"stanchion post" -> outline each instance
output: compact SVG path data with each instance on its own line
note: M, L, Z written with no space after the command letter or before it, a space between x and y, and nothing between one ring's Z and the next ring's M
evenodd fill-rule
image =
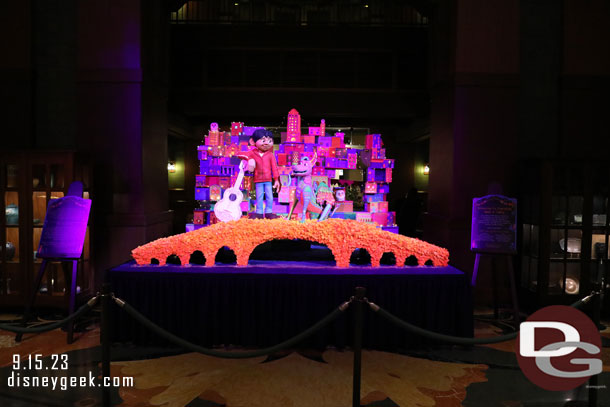
M110 284L104 283L102 286L100 298L101 302L101 322L100 335L102 354L102 380L106 377L110 377L110 311L111 301ZM109 389L105 388L102 388L103 407L110 406L110 396Z
M356 287L352 305L354 310L354 328L353 347L354 351L353 370L353 407L360 407L361 391L361 371L362 349L363 312L364 303L366 291L365 287Z
M599 329L600 321L601 305L600 292L595 292L590 303L592 319L597 329ZM588 399L588 407L596 407L597 405L598 379L598 375L594 375L589 378Z

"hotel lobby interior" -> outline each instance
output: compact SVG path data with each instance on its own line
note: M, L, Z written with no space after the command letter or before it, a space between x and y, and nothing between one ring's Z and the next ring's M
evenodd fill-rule
M2 2L0 80L5 102L0 110L5 127L0 156L0 303L0 406L325 407L543 407L610 406L610 216L610 132L606 118L610 109L610 3L606 0L24 0ZM523 322L546 322L549 318L565 327L534 348L561 342L578 356L536 357L524 355ZM587 363L595 374L580 374Z

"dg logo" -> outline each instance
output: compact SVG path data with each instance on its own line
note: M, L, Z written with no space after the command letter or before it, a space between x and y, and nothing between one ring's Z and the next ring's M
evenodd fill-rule
M520 368L528 379L538 386L547 390L562 391L573 389L583 384L592 376L602 372L601 347L601 337L594 323L586 314L572 307L558 305L543 308L533 314L524 322L520 326L520 331L517 342L517 358Z

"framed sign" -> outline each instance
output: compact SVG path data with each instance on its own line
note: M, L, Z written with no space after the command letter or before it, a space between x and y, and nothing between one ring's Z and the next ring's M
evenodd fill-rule
M66 196L66 197L50 200L44 221L37 257L42 258L79 259L82 253L91 205L91 200L82 198L75 196Z
M472 214L471 241L471 250L478 253L516 254L517 250L517 238L516 234L517 224L517 200L500 195L489 195L482 197L473 199Z

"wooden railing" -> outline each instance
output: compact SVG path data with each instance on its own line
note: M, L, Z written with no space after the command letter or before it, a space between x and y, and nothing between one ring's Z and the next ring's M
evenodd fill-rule
M178 9L170 13L170 20L172 24L271 24L294 25L351 25L374 26L416 26L426 27L429 19L413 7L403 2L392 0L378 0L362 1L356 3L352 0L338 0L326 2L315 2L286 0L277 2L228 0L192 0L184 2L180 7L181 2L177 2Z

